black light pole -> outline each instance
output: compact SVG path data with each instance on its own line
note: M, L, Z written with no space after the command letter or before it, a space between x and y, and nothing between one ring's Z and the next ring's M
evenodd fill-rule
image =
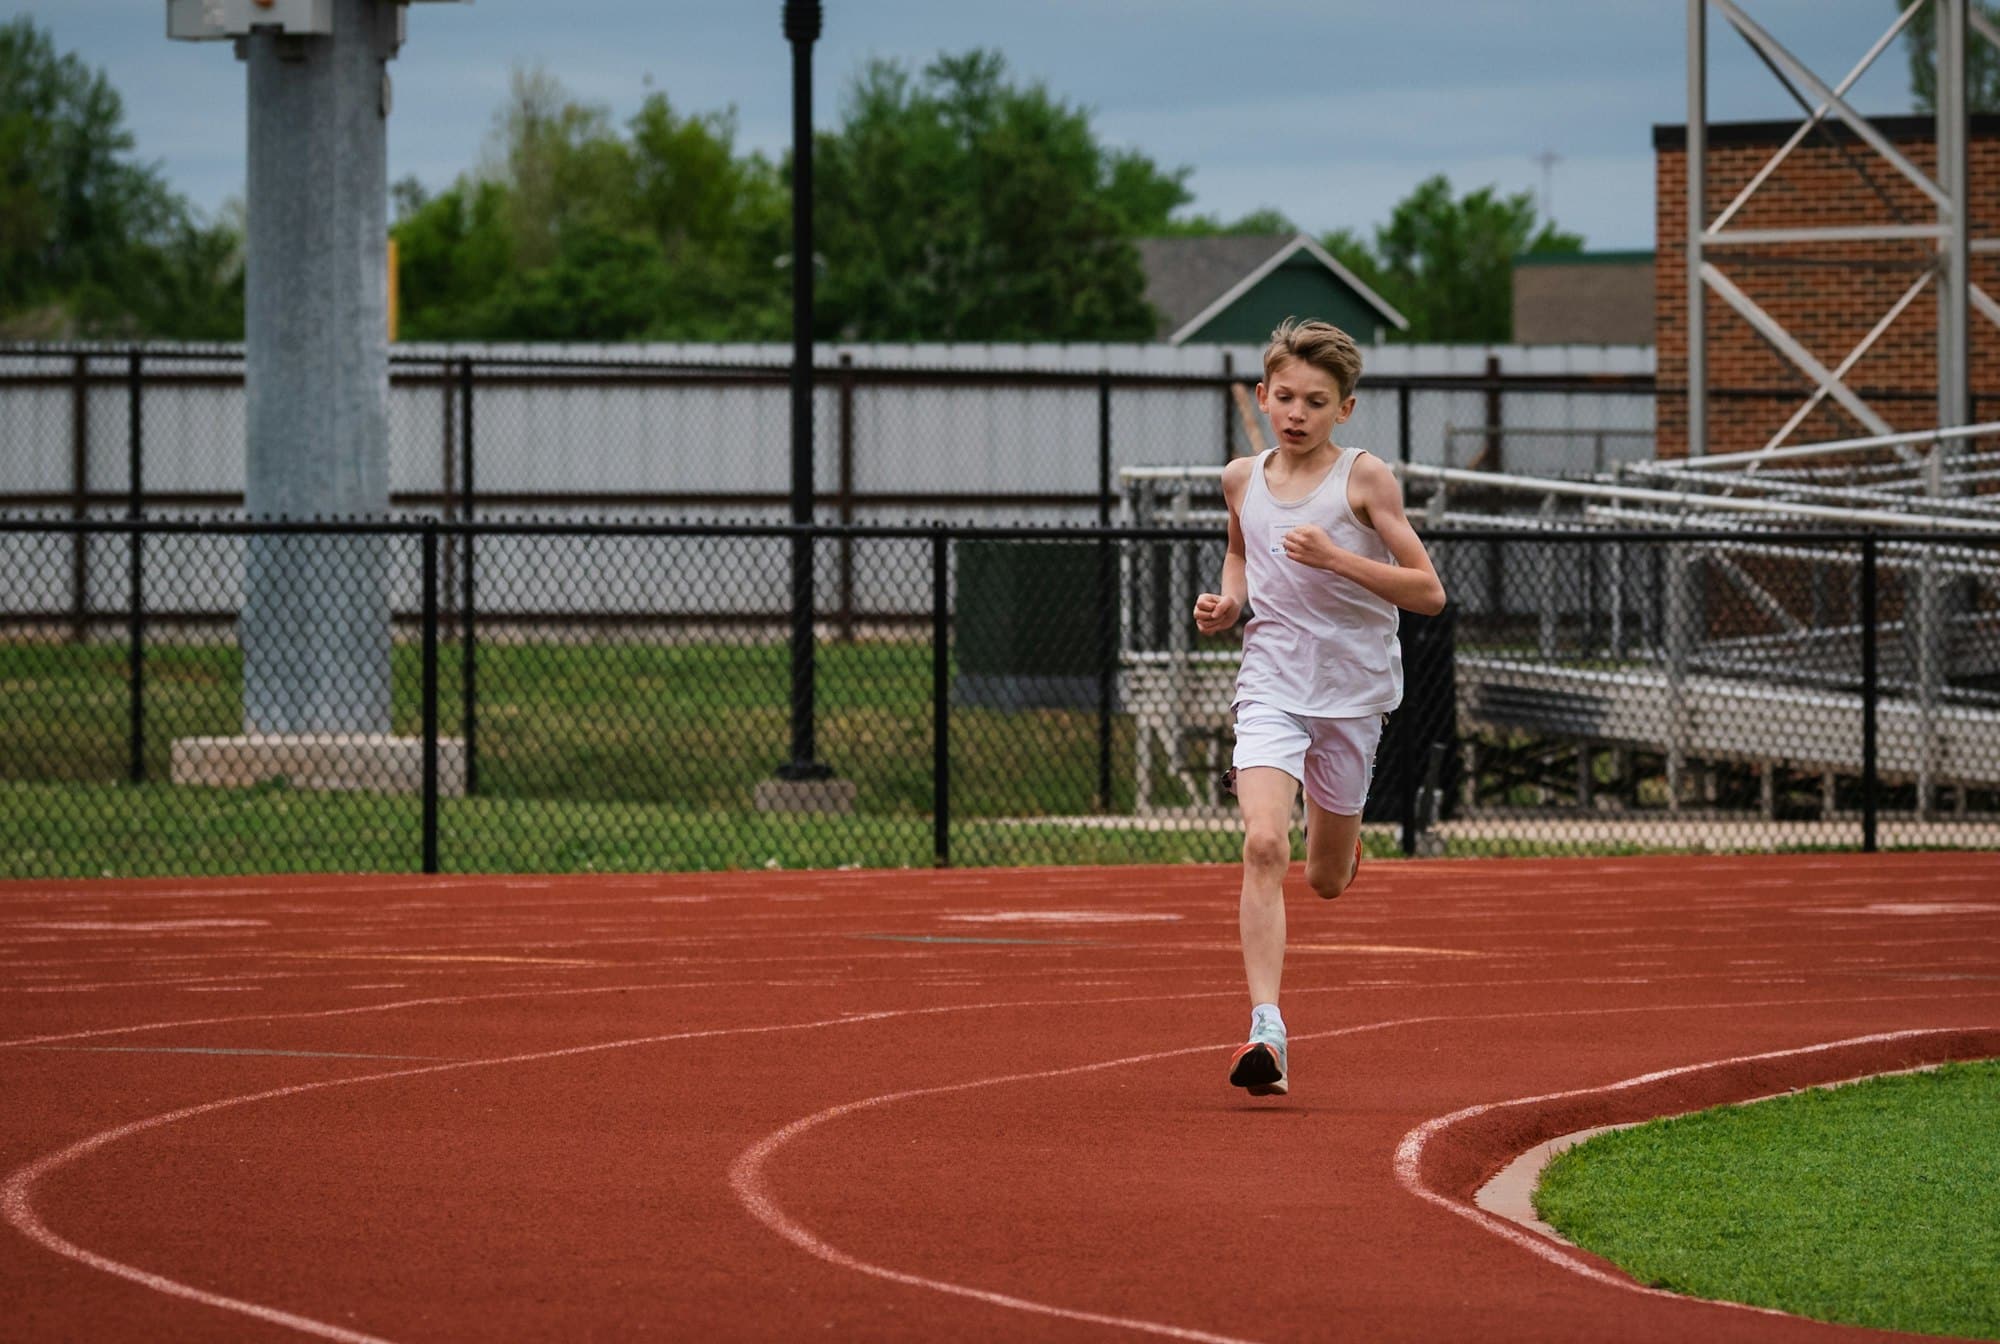
M814 521L813 332L812 110L811 99L812 46L821 32L822 7L818 0L784 0L783 29L793 54L793 249L793 356L790 379L792 446L791 520L795 526L806 527ZM801 533L792 539L791 759L776 770L780 779L809 780L829 778L832 769L815 759L815 601L812 538Z

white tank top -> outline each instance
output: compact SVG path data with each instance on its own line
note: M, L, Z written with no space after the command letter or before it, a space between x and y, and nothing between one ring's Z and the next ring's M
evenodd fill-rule
M1396 563L1380 535L1357 518L1348 503L1348 483L1363 450L1349 447L1309 496L1286 503L1272 497L1264 473L1272 448L1256 459L1239 509L1251 618L1245 632L1235 703L1253 702L1314 718L1358 717L1392 711L1402 699L1403 679L1396 606L1353 581L1288 559L1281 548L1284 533L1300 523L1316 523L1342 548L1373 561Z

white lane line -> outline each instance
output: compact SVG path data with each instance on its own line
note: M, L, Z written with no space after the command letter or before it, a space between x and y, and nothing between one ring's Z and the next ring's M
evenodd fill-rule
M725 1035L788 1031L851 1024L899 1014L885 1013L761 1027L736 1027L652 1036L480 1060L464 1061L300 1084L217 1100L167 1112L100 1132L15 1170L0 1189L0 1213L17 1231L53 1253L170 1296L179 1297L346 1344L390 1344L386 1340L281 1309L209 1291L91 1251L59 1235L42 1220L33 1207L34 1188L51 1173L126 1138L181 1121L227 1109L338 1087L482 1067L541 1061L650 1044Z
M765 1167L771 1157L790 1142L820 1125L865 1110L914 1098L1019 1082L1045 1080L1108 1068L1218 1051L1228 1047L1208 1043L1071 1067L1015 1074L885 1094L823 1110L793 1122L744 1150L730 1166L729 1179L733 1193L754 1218L797 1247L837 1267L905 1286L927 1289L1017 1311L1208 1344L1245 1344L1237 1338L1170 1324L1067 1307L905 1272L859 1259L826 1242L789 1216L771 1195Z
M1712 1060L1656 1071L1601 1086L1573 1089L1476 1105L1427 1121L1407 1133L1397 1146L1394 1159L1396 1179L1409 1193L1462 1217L1550 1263L1592 1281L1645 1295L1687 1303L1700 1303L1796 1319L1795 1314L1749 1304L1694 1297L1644 1285L1625 1275L1607 1272L1581 1258L1582 1253L1566 1242L1536 1235L1513 1222L1472 1204L1443 1194L1424 1182L1421 1172L1422 1155L1429 1142L1453 1126L1494 1111L1619 1092L1674 1078L1730 1066L1792 1058L1867 1044L1881 1044L1976 1031L1983 1028L1952 1027L1915 1029L1866 1035L1790 1049Z
M1012 1074L883 1094L831 1107L804 1117L766 1136L740 1153L728 1171L732 1191L753 1217L804 1252L835 1266L897 1284L959 1296L1028 1313L1101 1324L1173 1338L1212 1340L1225 1338L1162 1323L1104 1315L920 1275L865 1261L827 1242L786 1213L771 1192L766 1167L776 1153L797 1138L833 1120L902 1101L1021 1082L1037 1081L1229 1049L1228 1043L1184 1047L1055 1069ZM1813 999L1524 1011L1488 1014L1422 1015L1290 1036L1293 1041L1321 1040L1424 1025L1667 1012L1709 1012L1785 1006L1832 1006L1945 998L1958 1002L1958 995L1898 995L1861 998ZM1578 1264L1578 1272L1626 1286L1637 1286ZM1477 1219L1491 1217L1476 1209L1465 1209L1437 1195L1447 1206ZM1500 1233L1527 1237L1502 1219ZM1395 1164L1401 1179L1403 1158L1399 1148Z
M761 979L671 981L579 987L540 987L466 995L432 996L330 1009L183 1018L0 1040L0 1049L190 1027L317 1019L537 997L553 998L644 991L712 990L767 983ZM1474 991L1506 988L1596 985L1742 983L1724 972L1675 972L1644 977L1578 976L1537 976L1457 980L1429 986L1433 990ZM1339 984L1294 987L1290 994L1332 994L1387 987L1407 987L1412 981L1349 980ZM1916 982L1981 979L1987 977L1948 973L1934 966L1912 966L1873 974L1888 979L1904 977ZM1186 976L1186 966L1133 966L1127 974ZM905 975L885 977L844 977L842 984L904 983ZM991 978L1041 978L1041 970L1006 972L988 970L980 973ZM1144 995L1118 999L1092 1000L1097 1003L1148 1001ZM1764 983L1801 983L1767 976ZM806 959L813 961L850 959L829 957ZM1219 997L1220 990L1200 997ZM1190 996L1163 995L1172 1000ZM1021 1001L1029 1007L1042 1001Z
M28 1048L40 1051L91 1053L149 1053L227 1056L266 1056L321 1059L424 1060L438 1060L438 1056L378 1054L251 1048L143 1046L43 1045Z
M897 1010L851 1011L840 1016L797 1023L718 1028L656 1035L506 1056L461 1061L305 1083L201 1103L104 1130L15 1170L0 1189L0 1216L24 1236L56 1254L160 1292L348 1344L391 1344L386 1340L276 1308L216 1293L93 1252L62 1237L43 1221L32 1206L35 1187L50 1174L119 1141L158 1128L227 1109L334 1088L477 1068L543 1061L648 1045L725 1036L788 1032L858 1024L896 1018L1022 1007L1074 1008L1074 998L1006 1001ZM1198 994L1134 995L1095 1002L1147 1002L1233 996L1238 990ZM273 1014L279 1016L333 1016L371 1009L340 1009L308 1014ZM463 1000L433 999L412 1003L455 1003ZM521 997L516 995L484 995L472 999ZM567 992L615 992L609 989Z

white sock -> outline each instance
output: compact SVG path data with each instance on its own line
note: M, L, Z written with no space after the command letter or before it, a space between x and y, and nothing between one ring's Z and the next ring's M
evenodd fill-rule
M1253 1030L1259 1020L1266 1020L1281 1032L1286 1029L1278 1007L1275 1003L1261 1003L1254 1006L1252 1024Z

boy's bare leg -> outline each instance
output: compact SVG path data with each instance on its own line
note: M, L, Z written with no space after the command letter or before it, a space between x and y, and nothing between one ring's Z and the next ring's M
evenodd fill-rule
M1308 797L1305 804L1308 811L1306 875L1309 884L1318 895L1326 899L1337 897L1352 882L1357 866L1356 844L1360 834L1361 816L1332 813L1320 807Z
M1283 770L1273 767L1249 767L1239 770L1235 786L1245 827L1242 882L1239 912L1241 940L1251 1005L1278 1003L1286 936L1283 880L1290 862L1291 814L1299 783Z

